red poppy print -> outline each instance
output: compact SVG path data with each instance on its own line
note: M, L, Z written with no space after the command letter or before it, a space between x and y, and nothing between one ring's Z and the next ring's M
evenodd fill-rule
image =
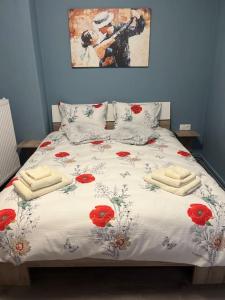
M131 109L134 114L139 114L142 110L142 109L141 105L139 105L135 104L131 106Z
M68 156L71 155L67 152L59 152L55 154L55 157L59 158L63 158Z
M18 180L18 177L13 177L15 178L12 178L6 186L6 188L7 188L13 185L14 182Z
M104 205L101 205L97 206L91 211L89 216L93 223L94 224L99 227L105 227L110 220L113 219L115 214L113 210L110 206Z
M195 224L200 225L202 226L206 224L207 221L213 217L212 215L212 211L206 206L202 204L191 204L190 207L187 212L188 215L192 220Z
M43 148L49 146L51 143L51 141L47 141L43 142L40 146L40 148Z
M154 144L156 141L156 139L154 138L150 139L147 141L147 144Z
M94 104L93 107L98 108L99 108L104 104L100 103L97 103L99 104Z
M94 145L98 145L103 143L105 141L100 140L98 141L92 141L91 143Z
M77 175L76 179L78 182L83 183L89 183L95 180L95 177L91 174L82 174L78 176Z
M14 210L12 209L2 209L4 210L0 210L0 231L2 231L6 229L9 224L15 220L16 214Z
M122 151L118 152L115 154L118 155L120 157L126 157L130 155L130 152Z
M188 152L184 151L181 150L176 153L184 157L189 157L192 155Z

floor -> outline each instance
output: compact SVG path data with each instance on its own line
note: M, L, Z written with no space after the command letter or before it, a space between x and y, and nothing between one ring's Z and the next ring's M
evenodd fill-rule
M225 285L199 286L192 286L191 281L192 269L176 268L166 267L168 268L145 268L107 268L65 269L64 268L58 269L37 269L31 270L32 283L31 287L10 287L0 288L0 300L9 299L44 299L76 299L101 300L105 299L110 300L114 299L125 300L147 299L160 300L164 299L169 300L197 300L210 299L214 300L225 299Z

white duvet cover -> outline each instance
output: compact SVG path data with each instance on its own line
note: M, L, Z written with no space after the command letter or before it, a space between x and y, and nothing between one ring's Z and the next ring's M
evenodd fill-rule
M225 193L177 140L170 131L158 127L156 131L160 138L150 140L148 144L144 146L129 145L111 141L96 141L88 144L76 145L70 144L62 132L55 132L48 135L36 152L22 168L27 169L41 165L48 165L53 167L73 178L73 183L62 189L43 196L29 202L23 201L14 191L11 183L0 193L0 261L19 264L25 261L42 260L69 260L87 257L105 259L158 261L184 263L202 266L225 266ZM143 178L146 174L156 169L174 164L185 167L201 176L202 186L193 193L184 197L174 195L145 182Z

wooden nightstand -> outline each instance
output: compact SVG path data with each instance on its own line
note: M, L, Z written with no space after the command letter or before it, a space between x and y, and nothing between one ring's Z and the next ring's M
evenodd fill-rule
M193 145L193 142L200 136L199 133L193 130L179 130L174 132L179 141L189 150L191 150Z
M23 165L36 150L40 144L42 142L39 140L25 140L27 141L23 141L17 145L17 149L19 153L20 161L21 165Z

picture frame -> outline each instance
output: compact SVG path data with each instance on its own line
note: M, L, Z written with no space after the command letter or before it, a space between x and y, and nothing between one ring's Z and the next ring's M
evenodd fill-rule
M72 68L118 68L141 67L149 67L150 45L151 17L151 8L75 8L68 11L70 45L71 51L71 62Z

